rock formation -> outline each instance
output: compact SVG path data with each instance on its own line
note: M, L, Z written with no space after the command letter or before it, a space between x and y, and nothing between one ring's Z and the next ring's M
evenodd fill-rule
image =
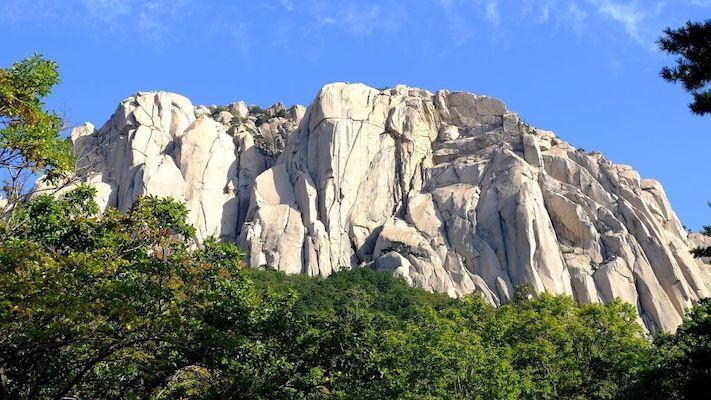
M86 123L71 134L78 162L77 177L97 186L99 204L127 211L136 197L143 194L171 196L186 203L200 240L210 236L237 243L246 250L250 266L268 264L284 272L326 276L338 269L367 265L390 272L419 287L458 296L479 290L493 306L510 300L517 285L528 284L536 291L571 294L581 303L607 302L617 297L638 307L640 320L651 332L676 329L686 308L711 293L711 268L690 256L687 236L657 180L643 179L630 166L614 164L598 153L581 152L549 132L529 126L497 99L460 92L431 92L402 86L380 91L360 84L333 83L322 88L310 107L275 105L265 110L241 102L222 107L193 106L187 98L166 92L139 93L123 101L111 118L98 130Z

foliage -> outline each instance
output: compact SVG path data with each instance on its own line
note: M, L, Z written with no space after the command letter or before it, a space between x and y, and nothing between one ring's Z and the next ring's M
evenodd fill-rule
M193 228L185 223L186 207L169 199L141 197L126 215L108 209L99 217L91 188L82 186L60 198L40 195L21 207L16 216L29 221L0 244L0 398L155 399L614 399L634 393L645 380L662 376L671 393L683 393L707 376L709 301L694 310L676 335L665 336L653 344L644 337L633 307L618 301L580 306L569 296L537 295L523 286L509 303L494 309L477 293L458 299L410 287L404 280L367 268L336 272L326 279L287 275L273 270L250 270L243 267L243 253L233 245L209 240L195 248Z
M241 254L236 248L209 241L199 250L190 250L193 228L185 223L186 207L169 200L141 197L126 216L110 209L101 218L97 217L92 189L83 187L56 200L47 195L36 197L21 212L29 216L29 221L0 247L0 398L62 398L66 396L85 398L147 398L183 368L195 365L193 361L205 349L184 347L190 337L225 318L248 320L245 306L250 298L242 293L249 282L242 278ZM221 315L224 307L229 307L229 314Z
M265 123L267 123L272 117L271 118L268 114L264 113L265 114L257 114L255 122L255 125L258 127Z
M227 133L233 136L235 136L237 133L240 126L241 125L245 123L246 119L238 115L233 115L233 117L230 121L228 125Z
M5 197L5 204L0 204L0 218L7 216L15 204L22 199L30 179L37 174L46 174L50 181L61 176L64 172L72 168L73 162L68 141L58 135L63 126L62 119L55 113L44 109L44 99L59 81L56 63L45 59L38 53L5 69L0 69L0 171L3 181L2 191L0 197Z
M246 129L253 137L255 147L261 152L266 155L274 158L278 156L284 147L284 138L278 134L272 138L268 138L263 135L258 127L268 122L272 118L266 112L257 106L252 106L250 112L257 117L253 126L246 124L248 118L243 118L238 115L231 119L228 128L227 133L234 136L238 132L240 128ZM280 110L276 115L283 117L286 115L284 110Z
M711 298L706 298L691 309L675 334L663 334L657 337L655 341L656 349L654 361L647 365L636 385L631 385L628 394L628 398L633 399L643 398L648 399L691 400L708 398L708 384L711 380Z
M463 399L517 399L579 398L602 399L615 398L649 353L649 343L643 338L632 307L617 301L607 306L599 305L580 307L570 297L545 295L532 300L520 294L515 301L498 309L490 306L477 294L459 300L409 287L403 280L365 268L351 271L341 271L321 280L300 276L288 276L272 270L248 272L260 294L295 295L288 321L291 351L281 348L278 352L293 368L286 375L293 386L289 398L415 399L438 398ZM298 383L296 376L309 376L308 382ZM279 380L280 376L273 376L268 381Z
M248 110L250 114L264 114L265 112L266 111L259 106L257 105L252 105L248 107Z
M279 134L274 135L273 138L268 138L264 135L263 135L259 129L252 131L252 133L254 140L254 144L257 149L264 154L270 157L274 158L278 157L281 153L285 145L283 137Z
M703 22L693 22L689 21L683 26L677 29L666 28L663 35L658 41L661 50L671 55L677 55L676 66L672 67L664 67L661 72L662 77L669 82L681 82L685 90L693 94L694 100L689 106L692 112L699 115L711 113L711 90L709 86L711 79L711 19Z
M416 249L404 243L396 241L393 241L388 247L381 250L381 253L384 254L391 252L395 252L404 255L411 255L418 258L425 259L428 257L421 245Z
M700 247L698 248L692 249L691 252L694 256L695 257L699 258L704 257L711 257L711 247Z
M711 246L707 247L699 247L691 250L691 252L694 256L698 258L703 257L711 257ZM700 232L702 235L711 237L711 225L703 226L703 231ZM707 204L711 207L711 203Z

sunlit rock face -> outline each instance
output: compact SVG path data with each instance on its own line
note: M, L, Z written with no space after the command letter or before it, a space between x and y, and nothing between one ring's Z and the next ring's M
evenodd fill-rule
M97 186L100 204L126 211L139 194L171 196L187 204L200 241L210 236L237 243L246 250L250 266L269 264L284 272L326 276L336 270L366 265L390 272L421 288L461 296L478 290L494 306L512 299L514 288L526 283L536 291L573 295L581 304L621 298L637 307L640 320L651 332L676 329L686 308L711 293L711 268L690 256L687 236L657 180L643 179L629 166L614 164L598 153L582 153L550 132L528 126L498 99L461 92L429 91L401 86L380 91L360 84L333 83L323 87L309 107L275 105L263 111L240 102L222 107L193 106L187 98L166 92L139 93L123 101L111 118L98 131L88 123L73 131L74 150L79 160L78 177Z

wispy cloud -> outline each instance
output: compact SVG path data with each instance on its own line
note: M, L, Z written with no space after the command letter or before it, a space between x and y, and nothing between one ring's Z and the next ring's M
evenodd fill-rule
M401 8L395 6L391 3L386 11L380 4L376 4L361 2L350 2L346 6L332 7L322 7L315 8L313 15L318 24L328 26L335 26L343 29L350 33L358 35L369 35L377 31L386 32L398 31L406 15Z
M359 34L371 34L382 18L382 11L380 6L371 4L369 5L356 5L351 3L346 10L342 13L340 15L341 22L344 23L351 32Z
M468 42L473 36L474 30L471 23L465 20L462 14L460 7L462 7L458 0L440 0L440 6L444 11L447 22L446 27L452 37L453 44L457 46L461 46Z
M55 1L47 0L41 0L33 2L29 2L25 0L5 0L0 2L0 22L4 22L10 24L17 24L30 19L39 20L43 20L52 18L63 15L67 16L73 13Z
M711 0L519 0L515 1L497 0L440 0L439 4L449 22L455 42L460 43L469 41L481 31L512 36L519 27L533 25L550 25L557 30L562 29L569 30L580 36L599 36L618 29L622 31L631 42L651 50L655 49L654 43L657 33L661 30L659 20L669 8L682 2L691 5L702 7L711 7ZM479 18L489 25L483 27L473 18Z
M638 6L636 2L621 3L610 0L589 0L597 9L599 13L622 25L624 29L631 38L640 43L645 44L640 32L640 27L647 16L646 12L642 11Z
M553 26L557 29L564 28L570 29L579 34L583 32L588 13L577 1L561 0L524 0L519 10L519 15L524 21L531 20L535 23L543 25L549 24Z
M283 8L288 11L291 12L295 10L295 7L293 1L289 0L281 0L280 2Z
M575 2L571 2L567 7L563 15L563 19L565 24L570 27L576 32L580 34L583 30L585 21L587 17L587 13L582 9Z
M248 55L250 48L250 43L247 24L243 23L239 23L231 27L229 31L232 42L242 53L244 55Z
M127 15L131 12L135 4L129 0L81 0L84 6L88 12L89 16L93 19L107 23L114 23L119 17Z
M703 7L707 7L711 8L711 0L680 0L686 3L691 5Z
M318 23L322 25L332 25L336 24L336 20L334 17L330 16L322 16L320 15L315 17Z
M552 24L556 29L561 28L570 29L579 34L583 32L588 13L584 7L580 5L578 0L520 0L516 1L494 0L440 0L440 5L447 17L456 42L461 44L468 41L475 36L475 31L483 29L510 32L521 26L533 24L540 25ZM480 24L470 18L464 18L463 15L473 14L488 23L488 27L482 28Z
M181 19L189 18L189 11L186 5L188 4L187 0L174 0L170 1L156 0L145 1L136 5L134 11L138 13L137 28L143 40L155 46L160 46L164 43L165 37L169 34L171 26L177 23ZM121 0L108 0L115 2Z
M485 13L486 17L491 23L495 25L499 25L501 21L500 20L500 16L498 7L498 3L495 1L488 1L485 5Z
M475 40L510 41L528 27L549 27L552 35L560 31L574 32L578 37L612 35L626 39L614 42L639 45L651 49L658 33L671 21L665 15L684 6L687 11L711 8L711 0L440 0L435 3L411 0L259 0L250 5L229 3L220 5L194 0L66 0L62 2L50 0L0 0L1 23L20 25L25 22L63 24L132 41L140 41L159 48L180 38L199 37L200 32L189 32L186 28L193 20L190 14L199 14L202 21L214 21L190 28L207 32L211 38L229 37L229 44L245 54L249 51L251 40L265 40L263 29L250 20L258 18L261 25L268 26L267 36L279 34L278 46L287 47L286 43L318 43L323 33L338 32L355 37L383 35L401 40L413 40L405 32L420 29L431 29L434 37L440 34L448 38L432 39L439 46L460 47Z
M156 46L162 45L167 35L175 26L179 26L179 20L188 17L190 13L189 0L68 0L64 2L49 0L39 0L31 2L24 0L5 0L0 2L0 13L3 17L3 22L14 24L31 22L42 23L49 21L56 26L63 24L80 27L84 30L89 29L116 34Z

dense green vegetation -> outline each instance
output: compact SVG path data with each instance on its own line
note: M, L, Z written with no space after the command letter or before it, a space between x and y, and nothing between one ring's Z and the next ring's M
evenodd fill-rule
M711 20L706 20L702 22L693 22L689 21L682 27L676 29L666 28L663 35L658 41L661 50L668 54L677 56L674 67L664 67L661 71L662 78L671 83L681 82L685 90L692 94L694 100L689 106L693 113L700 115L711 113L711 89L709 85L711 81Z
M127 215L110 209L99 217L91 188L82 187L59 198L38 195L13 215L25 222L0 244L0 399L232 398L237 399L561 399L688 398L709 379L711 304L708 300L695 308L677 334L661 336L654 344L644 337L632 306L619 302L578 306L571 297L545 294L534 297L522 287L513 302L498 308L489 307L477 294L459 300L409 287L404 281L366 268L339 272L324 280L244 268L242 252L234 246L210 241L194 249L194 229L185 223L186 207L167 199L140 198Z

